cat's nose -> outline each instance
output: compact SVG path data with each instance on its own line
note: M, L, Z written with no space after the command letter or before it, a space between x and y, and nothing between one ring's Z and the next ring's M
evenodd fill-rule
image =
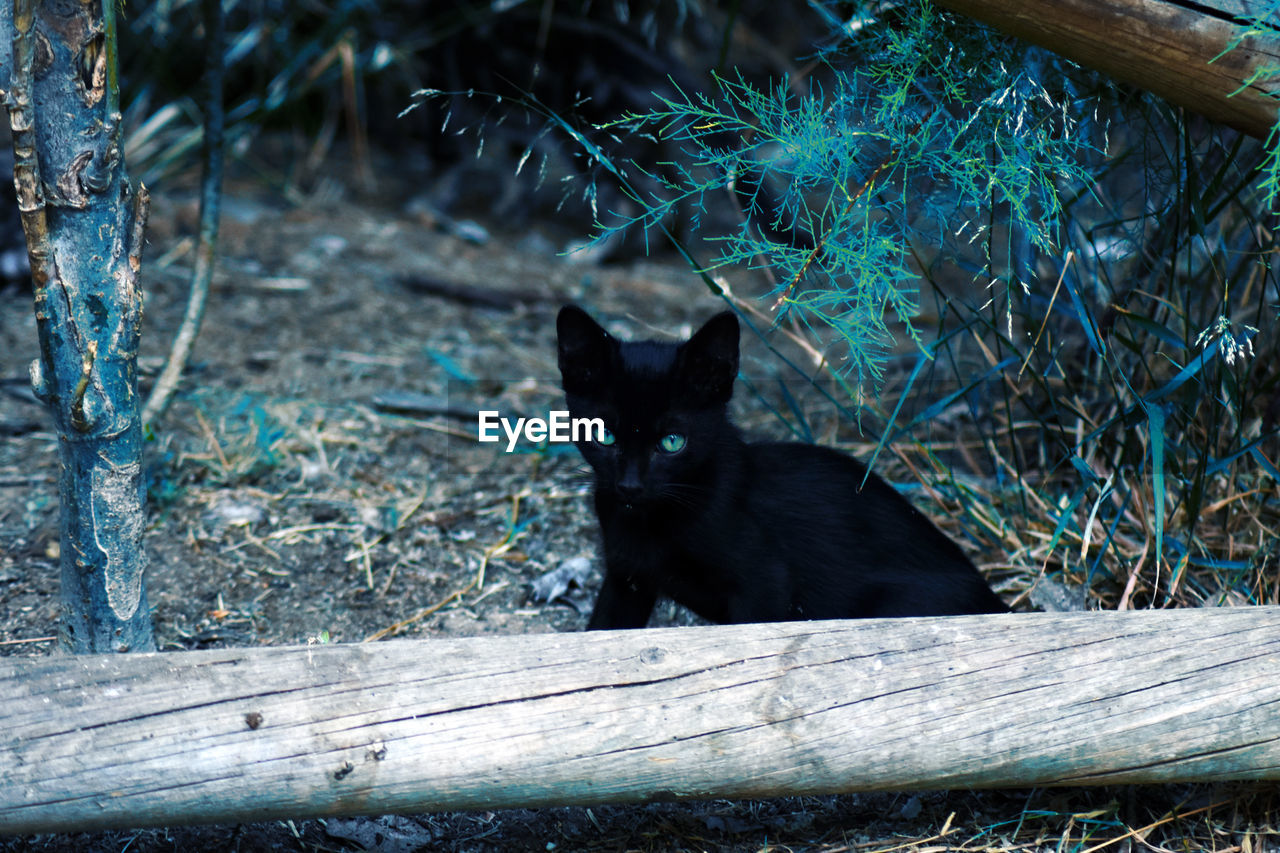
M617 490L620 496L625 500L631 501L637 499L641 496L643 489L642 484L638 481L628 481L624 480L617 483Z
M633 501L641 496L643 489L643 484L637 472L633 470L624 472L623 476L617 481L617 490L620 496L627 501Z

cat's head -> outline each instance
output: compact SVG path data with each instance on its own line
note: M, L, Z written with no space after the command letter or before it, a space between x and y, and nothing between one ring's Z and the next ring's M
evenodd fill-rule
M573 305L561 309L557 321L559 367L571 417L601 418L606 430L603 436L578 442L579 448L596 473L597 495L613 496L626 509L662 503L689 504L706 477L707 464L726 443L737 439L726 413L738 367L739 322L729 311L711 318L689 340L678 343L654 341L623 342L610 335L583 310Z

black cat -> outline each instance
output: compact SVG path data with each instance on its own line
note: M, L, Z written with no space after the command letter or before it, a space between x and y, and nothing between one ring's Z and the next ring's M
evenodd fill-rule
M685 343L619 342L577 306L565 306L557 316L558 360L569 412L572 418L601 418L607 428L600 440L579 440L578 447L595 472L594 502L603 535L605 579L587 628L598 629L644 627L660 594L670 597L705 618L720 623L1007 612L1004 605L957 546L893 488L872 473L854 459L831 448L798 443L746 443L725 411L738 370L739 327L736 317L727 311L712 318Z

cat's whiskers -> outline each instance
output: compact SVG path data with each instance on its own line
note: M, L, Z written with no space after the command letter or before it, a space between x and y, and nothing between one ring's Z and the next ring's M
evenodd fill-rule
M661 498L675 504L688 508L694 509L699 508L700 502L695 499L711 493L707 487L693 484L675 483L665 483L658 493Z

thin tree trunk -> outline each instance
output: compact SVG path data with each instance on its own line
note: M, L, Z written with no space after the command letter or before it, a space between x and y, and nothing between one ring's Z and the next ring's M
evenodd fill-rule
M11 16L0 17L0 39L13 49L7 98L15 150L15 184L30 257L40 353L31 366L33 388L53 414L60 450L62 609L62 647L75 652L128 651L155 647L145 589L142 538L145 518L136 363L143 298L137 282L148 203L145 188L134 194L125 174L121 147L113 2L61 4L16 0Z

